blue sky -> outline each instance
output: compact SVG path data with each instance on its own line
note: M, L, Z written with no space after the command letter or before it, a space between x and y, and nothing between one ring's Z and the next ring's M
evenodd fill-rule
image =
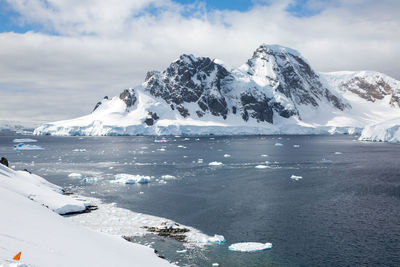
M27 22L21 19L20 14L13 9L5 0L0 0L0 32L9 32L24 33L28 31L44 32L54 35L58 33L45 28L38 23ZM270 3L266 0L221 0L217 1L209 0L174 0L174 2L184 5L190 5L198 3L203 3L207 10L210 11L219 10L224 11L224 10L245 12L251 9L255 5L261 5L266 6ZM312 16L317 14L321 11L318 9L310 9L308 6L308 0L293 0L292 3L287 6L286 11L291 15L297 17L303 17ZM333 0L321 0L318 2L327 3L331 3ZM191 14L184 13L186 16Z

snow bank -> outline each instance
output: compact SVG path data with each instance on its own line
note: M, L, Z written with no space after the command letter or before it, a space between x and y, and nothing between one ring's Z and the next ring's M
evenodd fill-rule
M134 175L122 173L121 174L117 174L113 177L115 177L115 180L110 181L113 183L132 184L137 184L135 183L141 184L145 184L150 182L151 178L150 176L136 175Z
M74 212L79 212L84 211L89 203L77 200L62 194L62 188L50 183L41 177L24 171L15 171L0 164L0 187L6 189L24 197L28 198L60 214L64 214Z
M166 261L157 257L153 250L144 246L128 242L119 237L99 233L76 225L36 202L30 200L26 197L32 193L40 193L47 190L55 193L45 197L49 201L58 194L59 187L51 184L38 176L23 172L15 172L0 164L0 211L1 215L0 226L0 266L14 266L66 267L73 266L77 267L96 266L100 267L117 266L173 266ZM22 252L20 265L10 259L20 251Z
M42 150L45 148L35 145L30 145L28 144L20 143L16 145L14 145L14 150Z
M248 242L243 242L241 243L236 243L229 246L229 250L243 252L252 252L265 250L273 248L271 243L266 243Z
M185 247L202 247L215 244L223 244L225 239L220 235L209 236L194 228L180 224L168 219L140 213L118 207L113 203L109 204L103 203L97 199L87 199L92 203L98 207L98 209L89 213L80 214L79 216L67 216L66 219L98 231L114 235L122 235L130 237L133 236L142 236L148 234L154 234L156 233L147 231L145 227L154 227L159 229L168 227L189 229L189 231L185 232L186 240Z
M33 142L37 142L37 140L28 138L22 138L20 139L14 139L13 142L16 143L24 143Z
M386 121L376 124L369 125L364 128L358 140L367 141L390 142L400 142L400 118L399 118L391 120L387 121Z

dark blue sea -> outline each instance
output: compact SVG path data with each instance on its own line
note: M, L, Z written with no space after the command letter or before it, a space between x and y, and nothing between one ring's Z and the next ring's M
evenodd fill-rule
M155 242L153 246L162 255L181 266L210 266L214 263L227 266L400 266L400 145L396 144L359 142L354 136L336 135L332 136L311 136L165 137L163 142L157 142L162 137L73 137L27 136L39 141L31 144L42 146L43 150L14 151L13 140L22 136L0 136L0 156L5 156L16 169L27 169L72 192L102 199L105 203L114 202L120 207L173 220L196 228L209 235L220 234L226 238L226 245L215 245L181 254L174 252L183 246L177 241L153 236L138 238L138 242ZM148 185L116 185L109 182L118 173L146 175L154 177ZM227 250L231 243L246 242L269 242L273 244L272 250L249 253L243 253ZM72 172L80 173L87 178L93 178L91 183L67 177ZM156 180L163 175L172 175L178 178L161 183ZM208 166L213 161L222 162L221 166ZM293 175L303 177L297 181L289 178ZM264 165L268 167L260 170L256 165Z

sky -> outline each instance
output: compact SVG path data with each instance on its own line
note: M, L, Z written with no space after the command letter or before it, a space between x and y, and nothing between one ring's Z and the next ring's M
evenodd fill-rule
M396 0L234 0L210 1L186 0L0 0L0 121L15 120L27 125L72 118L90 113L97 102L105 96L115 96L124 89L141 84L148 70L163 70L182 53L221 59L229 67L238 67L246 61L261 43L278 44L296 49L308 60L316 71L325 72L347 70L372 70L381 72L400 80L400 1Z

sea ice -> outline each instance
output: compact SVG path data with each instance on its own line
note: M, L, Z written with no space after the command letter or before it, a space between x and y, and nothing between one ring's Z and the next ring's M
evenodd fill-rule
M229 250L243 252L252 252L265 250L273 248L272 247L272 243L267 243L249 242L244 242L240 243L236 243L229 246Z
M177 179L176 178L176 177L172 175L162 175L161 178L167 180Z
M213 237L209 237L208 240L209 243L224 244L226 241L223 235L219 235L215 234Z
M14 150L18 150L16 151L23 150L42 150L45 148L35 145L31 145L22 143L18 143L20 144L14 145Z
M78 173L70 173L68 176L68 177L73 178L81 178L82 176L82 174Z
M255 168L260 169L264 169L270 167L266 165L258 165L256 166L255 167Z
M228 158L232 156L229 154L224 154L224 157L227 158Z
M74 149L73 152L86 152L86 149Z
M118 174L114 175L115 178L116 179L109 182L114 183L133 184L139 183L140 184L145 184L150 182L151 177L149 176L138 175L134 175L122 173L120 174Z
M291 175L290 179L292 179L296 181L297 181L303 178L302 176Z
M26 143L33 142L37 142L37 140L28 138L23 138L21 139L14 139L13 142L16 143Z
M214 162L210 162L209 165L210 166L220 166L224 164L222 162L212 161Z
M275 146L283 146L283 144L281 143L275 143Z

